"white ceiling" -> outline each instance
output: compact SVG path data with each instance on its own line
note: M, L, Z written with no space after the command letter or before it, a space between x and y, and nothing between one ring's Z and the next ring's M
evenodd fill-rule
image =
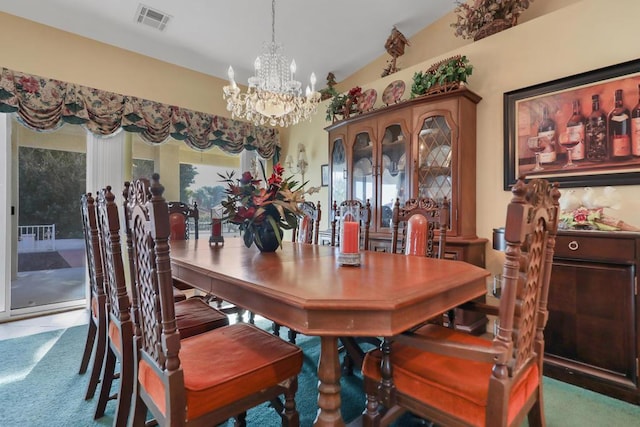
M263 42L271 40L271 0L4 0L0 0L1 11L214 76L226 79L228 66L233 65L238 83L245 84L253 69L253 60L263 51ZM384 44L394 25L408 38L455 8L455 0L276 0L276 41L284 45L284 54L291 59L295 58L298 69L296 76L306 84L312 71L316 73L320 87L325 86L325 77L331 70L339 82L384 53ZM136 12L141 3L172 16L164 32L135 23Z

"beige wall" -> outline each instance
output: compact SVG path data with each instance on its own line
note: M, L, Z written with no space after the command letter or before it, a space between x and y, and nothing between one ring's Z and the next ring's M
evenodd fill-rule
M478 106L477 232L480 237L491 238L491 229L503 225L505 208L511 194L503 190L503 93L509 91L640 57L640 46L637 42L637 17L640 13L640 2L633 0L536 0L522 17L518 26L477 42L455 38L449 25L454 19L452 13L416 35L399 63L403 70L385 78L378 78L388 57L384 55L341 84L344 90L356 85L378 90L379 98L376 107L380 106L380 95L388 83L401 78L409 89L414 72L427 69L432 63L457 54L466 55L474 66L474 72L469 81L470 88L484 98ZM0 38L0 66L113 91L142 97L214 114L226 115L221 96L222 80L148 58L0 13L0 26L9 37ZM313 186L320 185L320 165L329 162L324 116L325 103L311 122L298 125L282 132L283 158L301 142L305 144L310 163L306 177ZM617 187L624 200L623 209L614 214L625 221L640 226L640 185ZM488 248L489 269L497 270L496 253ZM310 200L328 201L325 187L318 197L311 196ZM326 206L323 222L327 224L328 210Z
M422 43L412 43L407 52L415 50L438 51L430 44L453 47L414 66L408 66L403 70L390 76L365 81L380 74L384 66L384 61L373 63L374 72L365 68L358 73L364 80L351 80L344 90L359 84L363 89L374 88L379 94L376 108L380 106L380 94L391 81L401 78L407 85L406 98L414 72L427 69L434 62L458 54L466 55L474 66L474 71L469 80L469 87L484 98L478 106L477 146L477 234L491 240L492 229L503 225L506 206L511 194L503 190L503 93L559 78L630 60L640 57L640 46L637 42L637 17L640 13L640 3L636 0L618 0L614 2L603 0L537 0L533 5L541 15L528 21L524 19L515 27L477 42L461 41L453 37L453 29L441 21L419 34ZM319 174L320 164L327 163L328 155L326 132L320 129L324 125L316 122L295 127L290 132L291 141L306 139L310 141L322 140L322 148L308 151L318 153L319 157L311 157L311 169ZM640 185L616 187L623 197L623 208L610 214L640 227ZM499 253L487 248L488 267L495 272L499 271ZM320 115L324 118L324 106ZM450 15L449 23L454 21Z
M0 66L49 78L54 78L96 88L139 97L212 114L227 115L225 105L222 99L222 88L226 81L200 73L78 36L0 12L0 25L6 37L0 37Z

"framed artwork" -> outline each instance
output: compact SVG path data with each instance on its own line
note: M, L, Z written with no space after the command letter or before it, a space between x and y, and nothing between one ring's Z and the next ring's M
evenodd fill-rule
M508 190L520 175L529 178L542 177L560 183L561 188L588 186L640 184L640 59L599 69L509 92L504 94L504 189Z
M329 180L329 169L328 164L323 164L325 165L321 165L321 186L326 187L324 186L328 186Z

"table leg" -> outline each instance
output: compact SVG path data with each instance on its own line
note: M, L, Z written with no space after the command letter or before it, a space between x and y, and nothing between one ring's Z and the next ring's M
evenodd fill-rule
M338 337L333 337L321 336L321 347L318 374L319 381L318 388L319 392L318 399L318 413L313 426L317 427L336 426L341 427L345 426L340 410L341 405L340 392L340 366L338 354Z

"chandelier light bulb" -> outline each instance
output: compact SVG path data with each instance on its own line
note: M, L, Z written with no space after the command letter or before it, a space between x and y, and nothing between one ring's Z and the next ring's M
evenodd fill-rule
M232 67L233 66L229 66L228 71L228 75L229 81L233 83L234 81L234 71Z
M254 68L257 74L258 70L259 72L261 68L261 63L259 55L255 60L254 63Z
M310 76L311 90L311 91L315 91L315 86L317 79L316 81L316 76L314 72L312 72Z

